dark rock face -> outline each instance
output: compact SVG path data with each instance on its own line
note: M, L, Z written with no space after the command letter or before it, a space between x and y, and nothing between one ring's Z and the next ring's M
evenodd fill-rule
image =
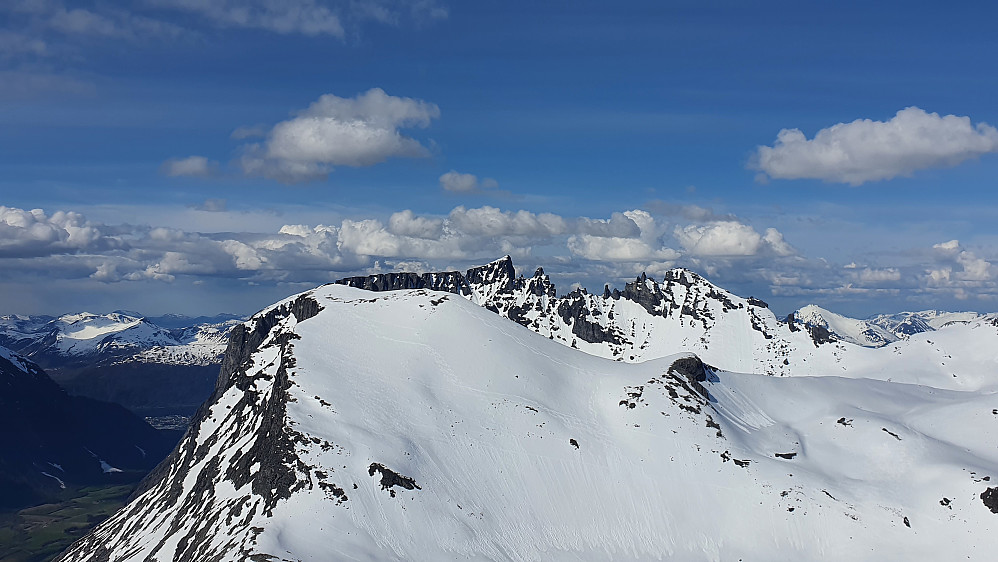
M557 309L557 314L568 324L572 326L572 333L587 342L594 343L606 342L619 344L623 343L619 337L610 330L595 322L588 320L592 316L584 290L577 290L563 297Z
M377 292L384 291L412 289L425 289L465 295L470 294L466 278L459 272L453 271L451 272L418 274L414 273L392 273L380 274L363 277L353 277L339 280L335 283Z
M531 329L539 328L538 317L555 314L569 327L574 337L587 343L608 343L618 356L631 344L625 335L612 325L612 301L623 299L637 303L651 315L665 317L677 316L708 328L715 319L709 302L718 302L723 312L744 308L743 304L733 302L727 294L716 289L696 273L682 269L667 271L661 284L644 274L626 285L622 291L605 286L602 296L588 294L584 289L578 289L560 298L556 298L556 289L540 267L531 278L516 277L511 258L507 256L487 265L470 269L463 275L457 272L419 274L407 273L393 273L343 279L336 283L376 291L422 288L449 292L466 296L474 294L482 306ZM756 306L765 306L763 302L755 299Z
M827 343L831 343L837 340L832 333L825 328L818 326L812 326L808 325L806 328L816 346Z
M293 315L299 323L318 314L321 306L310 295L302 295L293 301L274 308L233 329L212 396L197 412L185 437L172 453L143 480L125 508L110 522L99 528L104 535L120 535L125 527L137 523L133 520L168 513L166 536L181 534L177 560L216 560L222 557L211 550L211 539L225 515L225 521L248 521L256 511L269 514L280 500L290 497L294 491L314 485L310 469L296 456L295 445L302 437L286 425L287 391L291 386L290 371L294 366L292 347L297 336L290 332L271 333L280 322ZM211 408L232 386L242 390L241 399L223 414L240 430L235 435L199 434L212 413ZM253 496L259 499L247 513L243 513L243 500L213 511L201 498L214 498L215 485L227 480L237 489L250 482ZM265 347L278 347L279 364L268 396L256 390L255 384L260 375L254 376L253 353ZM58 559L75 560L86 553L105 553L101 537L91 534L76 543ZM248 440L250 444L223 466L219 459L208 454L220 439ZM250 555L236 536L226 548L230 554ZM184 479L190 475L196 475L193 493L184 494ZM164 546L160 543L152 548L153 554ZM243 531L252 535L252 528Z
M998 487L990 487L980 494L980 497L987 508L993 513L998 514Z
M409 490L417 489L421 491L421 487L416 484L415 480L407 476L402 475L390 469L379 463L372 463L369 467L368 472L370 476L374 476L376 472L380 472L381 476L380 485L382 490L389 491L391 497L395 497L396 493L393 487L397 486Z
M836 337L826 328L819 326L814 326L809 324L799 323L795 320L795 315L792 313L786 317L785 321L788 327L791 332L796 332L802 329L807 331L816 347L822 344L831 343L837 341Z
M684 378L690 389L694 391L701 396L708 402L712 401L708 391L701 383L711 380L716 380L716 376L713 372L713 368L706 365L701 361L699 357L692 356L678 359L671 365L667 372L670 374L678 375Z

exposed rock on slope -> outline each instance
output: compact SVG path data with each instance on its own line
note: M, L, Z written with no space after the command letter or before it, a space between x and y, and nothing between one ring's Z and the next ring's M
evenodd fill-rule
M427 290L374 293L331 284L276 304L234 330L216 391L173 456L156 470L130 504L65 553L59 560L501 560L881 560L885 551L900 559L963 559L998 549L987 482L998 475L994 392L954 391L874 380L833 377L778 377L733 373L709 367L689 353L633 364L593 357L516 326L467 300Z

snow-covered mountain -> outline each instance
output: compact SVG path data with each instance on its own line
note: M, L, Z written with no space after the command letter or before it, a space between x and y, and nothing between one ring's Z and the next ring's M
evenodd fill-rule
M156 431L142 420L118 405L68 395L37 365L5 348L0 347L0 448L0 508L22 507L54 498L68 486L136 482L168 453L175 439Z
M811 305L785 319L778 319L761 299L737 297L686 268L668 271L660 282L643 275L620 290L605 289L602 295L593 295L580 288L560 297L541 268L531 278L517 277L509 256L494 262L462 272L417 274L393 273L343 279L337 283L374 291L422 288L459 295L548 338L591 354L624 362L638 362L664 357L679 351L693 352L705 361L731 371L786 376L848 376L920 383L929 379L948 388L975 388L982 373L976 366L998 360L998 349L991 329L977 330L980 326L995 322L996 316L971 313L905 313L891 323L881 316L868 321L850 319ZM886 365L901 352L921 358L903 373ZM916 317L932 329L945 328L946 335L936 336L934 330L899 336L903 325L912 326ZM870 353L878 346L896 353Z
M228 331L239 321L227 316L191 319L175 316L150 319L135 313L121 311L102 315L87 313L69 314L57 317L0 316L0 343L40 365L71 394L119 403L144 416L192 414L212 390L228 337ZM161 326L152 320L161 322L168 327Z
M238 320L227 319L215 322L189 323L185 325L177 321L180 317L166 317L175 327L168 329L134 313L118 312L100 315L84 312L57 317L8 315L0 316L0 344L31 358L54 364L66 363L75 364L79 363L152 362L169 364L200 365L217 364L224 351L227 333Z
M135 500L62 555L61 560L655 560L884 560L989 559L998 549L998 536L990 532L998 517L998 421L998 328L988 319L952 326L873 349L831 340L827 332L778 321L761 302L734 297L688 271L673 271L660 283L643 277L620 292L594 296L580 291L558 298L541 271L531 279L514 278L503 260L464 274L368 278L364 283L409 290L378 293L332 284L284 300L234 328L215 391L174 453L144 482ZM767 351L786 368L772 374L825 376L768 376ZM703 362L690 347L712 355Z
M798 323L810 326L820 327L828 331L835 339L866 347L879 347L896 341L902 338L893 331L903 323L909 328L911 333L919 333L933 329L923 322L917 322L917 317L909 317L895 324L890 323L886 318L881 318L879 322L849 318L829 311L815 305L808 305L796 311L793 315L793 320Z

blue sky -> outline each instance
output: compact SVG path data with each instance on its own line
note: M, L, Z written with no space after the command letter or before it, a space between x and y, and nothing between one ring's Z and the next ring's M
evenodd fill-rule
M541 264L561 287L619 285L643 271L657 277L670 267L690 267L737 294L761 296L782 314L811 302L851 315L925 308L997 310L998 280L995 179L998 175L997 39L985 27L997 10L989 3L941 3L547 2L148 0L129 2L13 1L0 10L0 312L40 313L127 308L149 313L251 312L285 295L347 275L401 269L463 268L510 253L527 274Z

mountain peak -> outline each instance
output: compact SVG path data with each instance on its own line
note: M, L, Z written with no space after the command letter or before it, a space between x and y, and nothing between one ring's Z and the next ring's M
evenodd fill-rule
M967 424L982 423L984 399L993 391L941 393L929 386L842 376L786 378L726 371L700 353L700 348L728 364L747 364L756 352L797 367L818 362L838 372L845 345L816 346L804 335L777 324L770 311L716 288L699 285L686 275L654 285L662 300L653 315L621 293L616 299L576 291L560 298L532 293L524 282L476 307L480 286L468 282L469 294L421 289L378 294L332 284L286 299L235 328L217 386L174 455L143 483L133 501L60 557L73 562L128 559L199 560L295 559L448 560L756 559L821 560L830 552L814 545L835 544L832 558L873 561L887 551L903 559L960 559L995 549L995 534L978 532L995 517L987 508L998 489L984 482L996 474L987 439L967 439ZM615 364L569 348L597 351L647 355ZM905 376L916 363L885 352L893 375ZM956 328L984 343L998 337L994 329ZM934 345L914 350L936 353Z

